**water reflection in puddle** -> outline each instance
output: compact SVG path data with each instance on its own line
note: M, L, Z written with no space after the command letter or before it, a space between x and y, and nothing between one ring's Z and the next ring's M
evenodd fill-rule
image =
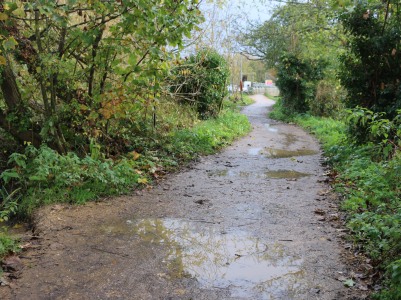
M294 143L298 140L298 137L297 136L293 134L287 134L289 133L285 134L284 133L285 139L285 146L287 146L287 147Z
M216 176L220 177L227 176L229 172L228 173L228 169L225 169L221 170L213 170L207 171L208 176Z
M144 242L151 246L155 244L162 245L166 248L167 254L164 261L169 268L169 277L173 279L193 277L205 288L229 288L233 297L242 297L262 299L270 299L270 295L294 292L300 285L299 281L303 276L303 272L300 268L302 259L288 255L284 246L277 243L268 243L243 231L236 230L225 232L221 232L214 227L206 226L201 222L172 219L143 219L135 221L128 220L126 224L130 227L129 232L137 236Z
M263 173L251 172L232 170L224 169L226 170L216 170L208 172L208 175L211 177L215 176L219 177L223 177L227 176L231 177L252 178L261 178L282 179L298 179L304 177L310 176L312 174L304 173L292 170L269 170Z
M264 155L269 158L286 158L300 156L305 156L314 155L318 153L318 151L309 149L288 150L284 149L270 148L268 147L262 148L258 147L260 148L252 148L248 149L248 155L254 156L263 155ZM296 140L291 138L293 137L289 137L287 141L289 145L290 144L294 142Z
M309 176L312 174L303 173L292 170L271 170L266 172L265 171L265 175L270 178L277 179L296 179Z
M252 156L256 156L259 155L263 148L259 147L261 148L251 148L248 150L248 154Z
M278 132L278 129L273 127L272 128L270 124L264 124L265 128L267 128L267 130L271 132L276 133Z
M263 152L267 157L272 158L285 158L297 156L305 156L314 155L318 153L319 152L314 150L308 149L288 150L272 148L264 148Z

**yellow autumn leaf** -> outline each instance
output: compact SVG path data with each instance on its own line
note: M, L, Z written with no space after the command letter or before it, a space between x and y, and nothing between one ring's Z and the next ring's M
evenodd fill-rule
M0 13L0 21L4 21L8 19L8 15L4 13Z
M134 160L137 160L141 155L135 151L132 151L131 154Z
M21 18L25 17L25 13L24 9L20 7L20 8L15 9L12 13L14 15L18 17L22 17Z
M0 65L6 65L6 58L5 57L0 55Z
M138 183L143 184L147 184L148 182L149 181L145 178L139 178L138 181Z

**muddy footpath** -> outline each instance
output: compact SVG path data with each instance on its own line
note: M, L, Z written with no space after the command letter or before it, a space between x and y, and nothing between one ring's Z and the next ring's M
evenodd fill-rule
M6 299L220 299L351 299L341 278L347 278L348 267L342 258L343 247L340 242L341 229L330 219L338 219L336 202L330 194L320 149L315 139L294 125L283 124L267 119L267 112L274 102L261 95L256 95L254 104L243 109L253 126L252 132L218 154L205 157L179 173L168 176L151 189L142 191L134 195L108 199L78 207L59 205L43 208L37 213L34 231L26 241L26 249L15 263L14 278L0 288L0 299Z

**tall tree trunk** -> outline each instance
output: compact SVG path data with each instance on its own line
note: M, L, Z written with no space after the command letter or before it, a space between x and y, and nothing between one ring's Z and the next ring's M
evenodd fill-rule
M23 118L29 118L28 112L22 101L20 93L16 82L16 78L13 72L9 62L6 63L1 72L1 90L6 104L10 113L14 113L17 121L11 122L7 120L7 114L2 110L0 110L0 126L14 137L21 144L28 142L32 143L34 146L39 147L42 141L38 131L34 129L34 126L28 120L24 120L24 129L20 125ZM26 128L27 122L30 128Z

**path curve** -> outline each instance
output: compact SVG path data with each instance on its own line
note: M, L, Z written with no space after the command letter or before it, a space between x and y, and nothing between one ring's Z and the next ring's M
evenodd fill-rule
M139 195L115 198L78 207L56 205L42 209L38 215L36 230L40 236L38 248L28 252L22 260L26 267L16 285L8 292L9 299L267 299L344 299L345 287L335 278L346 269L340 259L341 250L335 236L335 230L320 216L333 205L323 196L328 188L324 183L324 170L320 164L321 154L316 140L296 126L276 122L266 118L267 112L274 102L256 94L254 104L243 109L253 126L254 131L220 153L202 158L200 162L181 172L170 176L156 187Z

